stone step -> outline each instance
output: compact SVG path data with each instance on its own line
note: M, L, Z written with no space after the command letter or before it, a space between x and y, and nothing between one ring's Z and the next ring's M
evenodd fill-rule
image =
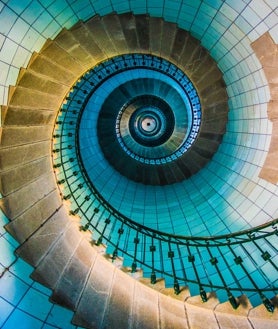
M53 110L33 108L21 108L17 106L8 106L7 110L2 122L4 126L21 126L25 127L35 125L33 126L44 125L53 125L55 118L55 114ZM57 104L58 106L58 101Z
M60 234L56 236L56 231L54 234L55 236L49 248L43 248L45 252L40 261L35 264L35 269L32 273L30 278L53 290L57 283L63 275L64 271L81 240L82 236L79 231L77 221L74 221L67 218L67 222L65 222L65 216L60 214L55 221L55 225L59 225L63 223L64 228L59 232ZM38 236L36 241L34 241L33 248L35 248L45 242L48 244L48 238L44 239L44 235L43 233Z
M60 99L59 97L52 95L46 94L46 93L19 86L17 86L15 90L11 90L12 94L9 98L9 106L22 108L33 109L31 108L38 109L43 109L52 110L57 109L57 103Z
M51 145L50 141L44 141L36 143L18 146L15 146L11 148L0 148L0 170L5 171L23 164L31 162L34 160L42 158L48 155Z
M203 303L200 296L194 296L190 297L186 300L185 307L187 315L188 322L189 328L203 328L205 323L205 327L211 329L220 329L214 314L214 310L219 303L215 293L207 293L208 301Z
M76 26L72 27L67 33L65 41L63 35L63 45L66 50L75 55L73 56L80 58L81 61L83 56L84 56L83 52L86 52L85 59L86 64L87 62L88 69L94 66L98 63L104 60L106 56L103 50L97 44L94 39L94 35L87 27L84 22L79 22ZM60 39L56 41L60 43Z
M58 211L61 206L61 199L56 190L51 191L41 199L36 202L32 207L28 209L23 213L8 223L4 228L21 244L31 237L54 213Z
M77 307L73 318L72 323L79 326L87 328L101 328L104 320L105 313L109 304L109 297L111 294L111 290L113 286L113 281L115 274L116 268L110 263L105 260L101 255L97 255L96 259L93 266L89 277ZM123 301L125 298L125 289L123 292ZM133 290L128 289L128 293Z
M57 42L53 42L53 41L48 39L39 53L48 58L51 62L55 63L69 72L73 74L77 77L81 75L87 70L87 66L73 57L63 48L58 45Z
M17 85L19 85L25 88L27 88L35 90L51 95L60 97L64 97L67 91L68 91L68 87L57 82L49 79L45 79L45 76L39 74L29 69L21 68L19 76L17 80Z
M262 304L258 306L251 309L248 315L248 318L254 329L262 329L260 328L269 329L273 329L277 327L278 319L278 295L277 295L272 298L271 297L271 301L275 307L275 309L273 313L267 311L266 307Z
M54 62L49 59L41 54L35 53L34 52L29 63L27 67L28 70L31 70L41 75L50 79L51 80L59 83L66 86L71 87L74 82L75 82L76 78L75 74L72 73L68 70Z
M1 172L0 179L0 190L3 196L6 196L18 190L23 187L27 184L38 179L45 174L52 172L52 166L48 156L40 159L35 160L24 165L17 167L11 169L3 172Z
M53 128L53 125L41 125L43 126L37 125L39 126L23 127L13 127L15 126L9 127L2 127L1 144L1 148L8 148L18 146L50 140Z
M93 38L99 49L104 53L106 58L110 58L116 55L118 55L118 51L116 49L107 32L100 16L96 15L87 21L85 24L86 27L93 37Z
M132 319L132 323L131 328L135 328L137 329L141 328L148 329L159 328L159 320L160 322L159 315L160 315L159 310L159 300L158 293L154 290L146 286L145 286L138 282L135 283L133 306Z
M120 21L120 18L118 14L112 13L113 14L106 15L102 17L101 16L102 24L103 26L110 39L113 44L114 48L117 49L118 54L124 54L128 53L128 45L126 41Z
M236 298L239 304L236 310L231 305L229 301L216 305L214 313L219 324L220 328L234 328L247 329L251 329L252 327L248 319L248 315L252 307L248 298L244 295L243 295Z
M109 301L106 308L102 324L104 328L114 328L129 329L132 318L132 313L134 298L134 294L135 280L129 279L126 274L121 271L116 270L112 280L113 280L111 290L109 296Z
M202 77L206 75L211 69L215 64L215 63L211 57L208 52L205 48L202 48L202 50L199 54L199 58L197 63L196 64L192 73L191 76L192 81L198 81L202 79Z
M95 252L91 252L92 247L86 237L83 237L67 265L63 273L55 287L51 296L51 301L58 304L71 309L75 310L78 302L80 298L95 260L97 253Z
M138 42L139 50L140 53L147 53L148 55L150 48L150 38L149 19L149 15L145 15L141 14L143 15L136 15L135 18L136 33Z
M154 17L150 17L149 21L150 35L150 53L154 55L161 56L161 46L162 48L161 41L162 37L163 21L161 18Z
M139 42L137 38L136 23L135 16L131 13L127 13L119 15L120 22L122 29L128 48L128 53L135 53L139 51L140 51L139 44Z
M190 35L187 31L177 28L175 36L173 42L171 54L170 56L173 62L175 62L179 67L180 60L185 46Z
M199 76L199 78L195 78L194 82L198 87L198 92L199 92L209 87L210 85L211 84L221 79L222 79L222 74L217 65L214 61L210 64L212 65L207 67L207 72L202 75Z
M161 328L173 328L173 324L175 329L189 329L187 317L185 310L184 303L171 297L172 296L165 296L164 294L160 294L158 295L159 311L159 316L160 314L159 320Z
M13 193L1 199L1 208L8 218L12 220L18 216L22 214L29 209L36 203L47 195L52 191L56 190L56 182L52 173L45 174L35 181L25 186Z
M35 267L42 261L64 232L71 223L68 218L66 209L62 206L50 216L47 220L43 218L43 222L41 226L16 250L16 254L24 259L26 262ZM36 249L36 253L32 252Z
M163 21L162 27L161 40L161 48L160 53L161 57L165 58L171 61L171 53L174 51L173 48L175 37L177 30L177 25L173 23L169 22Z
M196 59L195 56L197 56L198 52L200 49L200 41L199 41L191 36L190 35L187 39L180 57L180 61L179 62L181 67L182 67L186 74L188 74L190 78L191 72L192 62Z

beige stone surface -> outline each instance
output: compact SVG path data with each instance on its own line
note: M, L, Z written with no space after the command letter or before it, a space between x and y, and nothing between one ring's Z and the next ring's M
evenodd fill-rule
M16 167L4 172L1 172L0 179L0 190L2 195L6 196L19 189L31 182L37 180L41 176L52 171L52 166L48 156L43 158L38 159L31 162L18 167Z
M28 209L22 214L7 224L5 228L16 240L22 243L27 239L47 221L61 206L61 199L58 194L56 190L54 190L37 202L30 208Z
M5 120L3 120L3 124L6 126L29 126L34 125L34 126L47 124L53 124L55 119L55 114L54 116L53 110L47 110L38 108L34 109L27 109L15 107L10 106L12 107L9 107L5 116Z
M98 254L94 264L90 275L78 305L73 319L73 323L79 325L84 326L90 328L101 328L103 323L104 319L105 312L107 307L112 286L114 274L116 269L100 255Z
M52 294L51 299L53 302L58 303L63 306L74 310L75 309L80 298L87 280L90 273L91 268L96 258L97 253L92 253L90 244L85 235L83 235L81 240L65 269L62 274L59 281L56 285Z
M44 126L24 127L3 127L2 130L1 143L1 147L4 148L32 143L32 144L37 142L50 140L53 127L52 125L42 125Z
M131 328L132 318L132 308L133 302L136 297L134 296L135 280L120 270L116 270L113 279L112 286L107 307L104 318L103 325L103 329L117 328L126 329Z
M113 14L105 15L102 19L103 25L111 40L115 48L120 54L124 54L128 52L128 47L120 22L119 15L112 13Z
M183 302L175 299L171 297L166 296L162 294L159 294L159 305L160 323L161 329L173 329L171 328L180 329L189 329L188 321Z
M118 53L113 44L108 34L104 28L103 29L102 21L100 17L101 16L96 15L90 19L85 23L86 28L89 30L92 35L95 42L98 46L103 52L106 56L106 58L109 58L114 56L118 54Z
M66 208L62 207L55 211L52 215L37 231L16 250L16 253L26 261L33 266L37 266L47 253L50 248L54 245L57 239L61 236L64 231L71 223L68 218Z
M64 227L59 234L52 232L57 235L52 241L51 245L48 250L45 246L40 248L45 250L46 252L41 259L39 263L37 263L34 271L31 275L32 279L42 284L51 289L53 289L60 278L64 273L64 271L73 254L74 254L80 242L82 237L78 229L78 226L76 222L71 222L69 219L68 222L64 223ZM39 248L42 243L46 241L46 244L49 244L48 239L45 235L46 232L42 234L42 231L41 234L36 236L36 241L34 241L33 248ZM61 224L58 222L64 222L64 217L60 216L56 218L56 225Z
M63 97L66 93L68 89L68 87L57 82L47 79L43 76L33 71L25 69L21 69L17 84L25 88L27 88L39 91L48 94Z
M261 63L267 79L269 87L271 100L268 105L268 115L270 120L273 120L273 130L271 142L269 151L266 160L260 173L260 177L272 183L276 184L278 180L278 176L277 163L278 159L277 138L277 134L278 102L278 57L278 45L274 43L274 41L268 32L265 32L262 36L252 43L252 47L255 52Z
M139 51L140 51L139 44L139 42L137 38L136 23L134 15L131 13L124 13L119 16L121 26L123 33L124 34L128 49L128 53L133 53Z
M70 72L62 67L51 61L46 57L40 54L35 53L32 57L28 65L28 69L29 69L52 80L53 81L58 82L69 87L75 82L76 78L75 74Z
M74 27L69 31L63 29L55 39L55 43L57 43L60 47L64 49L73 57L81 63L88 69L94 66L98 62L94 57L98 52L99 49L93 40L89 38L90 32L82 27L83 23L79 22L81 23ZM95 52L92 53L90 52L90 48ZM87 48L90 46L92 47Z
M45 174L35 181L25 186L13 193L5 197L0 200L0 205L3 211L9 219L13 219L20 215L30 208L37 202L43 198L52 191L56 189L56 183L54 179L53 173L49 174Z
M46 94L46 93L19 86L17 86L17 87L12 94L9 104L9 106L24 108L48 109L52 110L57 108L60 104L56 102L60 99L59 98L58 96Z
M215 309L215 315L217 319L221 329L253 329L247 317L249 312L252 307L247 297L243 295L236 299L239 303L238 309L234 309L228 301L224 303L218 304Z
M248 317L250 321L255 329L277 329L278 327L278 294L277 296L271 299L271 301L273 304L275 308L274 307L274 312L272 313L267 310L263 304L260 305L250 310Z
M69 54L66 50L61 47L56 43L50 40L48 40L46 44L44 46L40 53L51 61L62 67L69 72L74 74L77 77L81 75L85 70L86 72L86 63L83 64L83 63L77 60Z
M131 329L140 329L142 328L147 329L159 329L159 310L158 293L152 289L136 281L134 296L136 296L133 301L133 307L132 322Z
M204 324L206 329L219 329L219 326L215 316L214 311L215 307L219 304L219 302L214 293L207 293L208 301L204 303L201 300L200 296L196 296L190 297L186 300L185 305L186 310L190 329L204 329Z
M36 143L30 144L17 146L10 148L0 148L0 170L3 171L22 165L37 159L43 158L49 154L51 145L50 141L43 141Z

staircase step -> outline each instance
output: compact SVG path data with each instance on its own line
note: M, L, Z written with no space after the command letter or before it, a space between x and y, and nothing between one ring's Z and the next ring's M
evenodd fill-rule
M46 233L42 232L38 235L36 240L33 239L33 248L37 249L43 245L41 258L36 260L35 264L35 269L31 275L32 279L51 289L55 287L58 281L61 277L66 267L77 247L82 237L78 228L78 223L65 218L65 214L59 213L59 217L56 218L55 223L56 226L60 225L60 231L56 229L58 233L50 228L50 232L54 233L52 237L48 238L43 237ZM24 253L28 254L28 251Z
M206 138L202 138L201 135L195 143L194 148L198 153L202 153L203 151L203 156L205 157L209 157L216 152L219 145L219 143L212 138L213 139ZM210 137L212 137L211 135Z
M176 24L164 21L163 24L161 39L161 55L162 57L170 60L171 62L171 58L170 56L172 52L173 46L177 28L177 26Z
M53 176L53 172L49 174L46 174L42 176L37 180L25 186L13 193L5 197L3 197L1 201L2 205L1 207L6 216L12 220L23 213L30 208L37 202L42 199L46 195L52 191L56 189L56 183Z
M46 109L53 110L58 108L60 104L60 102L59 104L60 98L56 96L54 96L34 90L27 88L22 87L18 85L12 96L9 103L9 106L24 108Z
M237 298L239 305L235 310L232 306L227 300L225 303L218 304L215 309L214 313L221 328L231 328L250 329L252 328L248 319L248 315L252 307L247 297L243 295Z
M205 104L215 104L222 103L228 100L227 92L226 92L224 80L223 82L222 78L214 82L211 81L211 82L207 87L200 90L199 94L201 98Z
M85 70L86 72L86 64L85 66L81 63L73 58L70 54L56 43L53 41L48 39L44 46L40 52L40 53L51 61L57 64L76 76L80 76Z
M204 109L203 113L203 117L204 121L211 121L215 120L216 121L220 120L224 121L223 120L227 121L227 118L228 106L226 101L225 101L214 104L209 105L211 106L206 106Z
M25 69L21 69L21 73L19 78L18 76L18 79L17 84L25 88L33 89L50 95L62 97L65 95L68 90L66 86L51 80L45 78L44 76L37 74L33 71Z
M61 206L48 220L44 221L42 226L28 239L16 250L17 255L21 257L30 264L35 267L38 265L41 260L43 260L48 251L55 243L61 236L70 224L65 207ZM36 250L36 253L33 251Z
M9 170L1 173L0 178L0 190L2 195L6 196L12 193L21 188L30 182L34 181L38 179L43 175L52 171L52 167L48 156L43 158L39 159L18 167Z
M150 38L149 21L149 17L150 16L146 15L141 14L143 15L136 15L135 17L135 21L137 38L139 46L139 52L144 53L149 53L150 47Z
M200 296L196 296L190 297L186 300L185 307L189 324L189 328L203 328L205 323L206 328L212 329L219 328L217 321L214 314L214 309L219 303L214 293L207 293L208 301L204 303L201 300Z
M86 28L89 30L93 37L95 42L102 51L106 56L106 58L109 58L119 54L118 53L113 44L107 32L106 31L105 26L103 26L102 20L100 16L96 15L90 19L85 23Z
M115 271L115 273L110 294L109 299L104 317L103 324L103 328L114 328L129 329L132 316L132 306L134 299L134 289L136 281L131 279L127 278L126 274L120 271Z
M173 44L170 56L170 57L174 63L175 61L178 65L179 64L182 53L188 38L189 38L189 34L187 31L177 28L176 31L175 36L173 40Z
M128 48L128 52L131 53L135 53L139 51L140 51L139 44L138 40L137 39L136 25L135 16L131 13L127 13L119 15L120 22L122 29Z
M217 66L218 65L214 62L210 64L212 65L207 67L207 72L204 74L195 79L195 84L198 85L198 92L207 88L212 84L220 79L222 79L222 74Z
M159 327L159 311L158 296L157 292L150 288L136 281L134 292L134 296L135 296L133 304L133 308L132 323L131 328L138 328L151 329Z
M4 126L13 126L40 125L44 125L53 124L55 119L55 115L52 110L48 110L34 109L35 108L29 109L10 106L9 106L6 113L4 120L2 120Z
M208 51L203 48L202 47L202 51L198 60L198 65L195 66L191 76L192 81L196 81L200 80L200 76L201 77L207 74L207 73L211 68L215 62L213 60L208 52Z
M277 295L272 298L271 299L272 304L275 306L274 311L273 313L269 312L263 304L260 305L251 309L248 315L248 318L252 325L254 329L259 329L263 328L268 329L273 329L277 327L278 319L278 295Z
M50 144L49 140L37 143L19 146L16 146L12 148L4 148L0 149L0 170L3 171L7 170L32 161L38 159L45 157L49 154Z
M159 294L159 310L160 320L159 318L161 328L171 328L180 329L189 329L186 315L184 307L184 303L162 294Z
M76 309L75 314L73 318L72 323L79 326L83 326L87 328L101 328L111 292L114 277L116 269L113 265L106 261L101 255L97 255L97 257L92 268L89 278L84 289L78 305Z
M108 34L115 49L117 49L118 54L124 54L128 53L128 46L122 28L120 21L119 15L112 13L113 14L106 15L101 18L102 22L107 34Z
M23 243L26 240L36 231L43 225L45 221L46 221L60 208L61 204L61 200L56 190L52 191L36 203L22 214L14 219L5 226L5 228L19 243Z
M150 53L155 55L160 56L161 54L161 47L163 47L161 44L162 37L163 21L161 18L152 17L151 16L149 20L150 36Z
M80 298L82 292L87 280L92 266L98 253L91 251L92 247L89 243L86 238L83 238L74 253L72 257L64 271L59 281L55 287L53 293L51 297L51 301L58 304L71 309L74 310L76 309L77 303Z
M67 36L67 47L73 43L69 51L78 45L78 48L75 49L75 52L79 51L75 56L75 57L79 56L80 60L82 60L82 51L85 51L87 55L86 54L85 60L88 65L88 67L92 67L106 58L104 51L97 44L94 39L94 34L88 29L84 23L80 22L77 26L75 26L68 32L71 36Z
M180 57L180 64L184 69L185 73L189 75L191 65L192 65L192 61L193 61L196 54L200 49L200 41L194 38L190 35L186 40L186 43L183 49L183 51ZM188 71L189 69L189 72L186 71Z
M74 83L76 79L76 75L63 68L62 66L58 65L50 60L46 57L40 54L35 53L32 58L32 59L31 63L30 61L27 68L43 76L51 79L51 80L65 85L71 87L73 83Z
M42 126L20 127L2 127L1 143L1 147L10 147L28 144L29 143L34 143L48 140L51 135L53 129L53 125L46 125Z

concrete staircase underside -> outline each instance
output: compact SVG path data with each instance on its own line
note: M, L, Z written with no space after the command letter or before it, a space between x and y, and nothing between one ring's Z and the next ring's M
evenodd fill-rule
M190 329L205 328L234 328L247 329L276 328L278 317L277 309L271 315L262 304L254 309L243 295L241 304L235 311L228 302L220 304L214 294L210 292L208 302L203 304L198 296L190 296L186 286L177 297L170 289L165 289L163 280L152 286L138 274L125 273L128 269L122 271L106 259L104 246L91 246L89 233L80 232L78 217L69 215L67 205L63 203L56 183L52 164L51 145L53 128L58 111L65 96L78 78L89 69L98 63L113 56L134 52L151 53L168 59L185 70L189 77L195 80L202 99L210 96L219 97L219 102L226 101L223 90L214 94L214 90L221 81L221 75L216 65L206 53L198 53L199 44L186 44L185 40L189 40L186 32L178 29L175 24L165 22L161 19L140 15L125 14L118 16L113 14L103 17L94 17L86 23L81 22L69 30L63 30L53 41L49 39L39 53L34 53L27 68L21 70L16 86L10 88L8 106L2 108L3 123L1 141L1 177L2 209L10 220L6 228L21 244L16 253L34 267L32 278L53 290L52 301L69 308L74 311L73 323L84 328L176 328ZM205 78L209 72L214 81ZM185 44L191 51L185 51Z

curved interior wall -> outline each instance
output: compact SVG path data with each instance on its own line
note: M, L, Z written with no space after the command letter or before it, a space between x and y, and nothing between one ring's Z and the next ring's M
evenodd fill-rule
M0 17L1 21L0 34L1 97L3 105L7 102L8 86L14 84L21 66L26 66L33 50L39 51L47 37L53 38L64 27L70 27L80 19L86 20L96 13L103 15L115 11L119 13L129 11L136 13L147 12L155 16L161 16L170 21L176 22L200 40L217 62L223 73L229 96L230 113L229 122L223 144L215 157L204 173L191 186L193 191L198 191L198 195L206 203L205 210L200 206L199 201L193 201L192 211L197 207L200 215L210 210L217 200L221 200L220 208L226 219L231 217L231 230L253 226L277 217L277 186L259 177L260 172L265 160L269 148L272 130L272 125L267 116L267 104L270 99L269 87L260 62L250 45L267 31L277 44L277 6L274 1L239 1L235 4L231 1L212 3L194 1L194 7L185 2L181 3L177 2L167 1L164 7L147 2L98 2L94 4L81 1L71 4L65 1L21 1L0 2ZM54 316L56 307L48 303L47 298L49 292L28 278L29 267L11 254L17 244L2 228L1 235L1 242L6 251L1 254L2 277L0 282L3 293L1 300L3 311L1 320L4 328L11 328L22 320L34 327L51 327L53 317L62 328L72 325ZM211 225L216 227L217 233L223 232L223 218L217 215ZM216 167L221 168L217 185L213 186L209 180ZM30 307L37 296L41 302L40 307ZM201 233L198 228L190 225L192 234ZM4 225L7 221L3 215L2 220ZM199 186L203 187L199 195Z

